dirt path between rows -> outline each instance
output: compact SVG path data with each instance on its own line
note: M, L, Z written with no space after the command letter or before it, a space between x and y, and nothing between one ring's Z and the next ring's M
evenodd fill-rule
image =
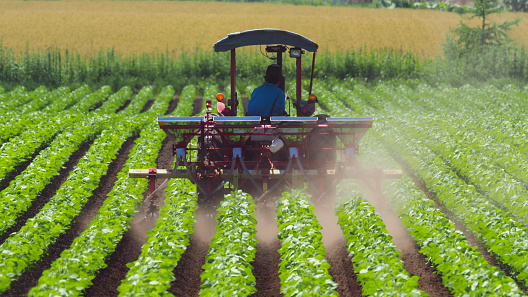
M269 201L263 202L257 202L256 215L257 224L256 227L257 232L255 237L258 243L254 261L250 264L253 266L253 274L256 280L256 286L257 291L253 296L263 297L272 296L283 296L280 292L279 265L280 261L280 255L278 251L281 246L278 236L278 227L276 219L276 209L274 201L270 199Z
M318 221L322 227L320 231L323 237L323 242L326 253L325 258L331 266L328 271L334 281L338 284L337 291L340 296L362 296L362 286L357 280L357 275L354 271L353 265L350 257L348 257L348 252L346 248L346 241L343 233L338 223L338 219L334 212L335 201L335 197L327 197L322 199L319 203L314 203L315 207L314 212Z
M121 283L121 280L126 278L129 269L126 264L137 260L141 252L141 248L147 241L147 232L154 228L157 217L146 217L148 207L148 203L141 206L138 212L134 215L134 219L130 223L131 228L124 233L123 237L112 254L109 259L105 262L108 266L100 271L98 275L92 280L93 285L86 290L85 296L118 296L117 289ZM169 139L164 139L156 161L156 167L163 169L173 169L172 143ZM179 95L175 95L171 101L165 115L169 114L175 110L179 99ZM154 202L162 207L165 197L162 191ZM162 184L163 180L157 180L156 187ZM146 190L144 197L148 194Z
M198 296L200 290L201 282L200 276L203 271L202 267L205 263L205 257L208 253L209 245L216 232L215 228L217 224L215 219L217 204L207 207L200 205L196 212L196 222L194 225L194 233L191 234L190 243L177 265L173 271L175 278L168 291L176 296Z
M386 226L388 233L393 237L393 241L398 249L401 251L401 258L404 263L404 269L412 276L419 276L418 287L432 297L453 296L449 289L443 285L441 275L437 273L436 269L428 262L425 256L419 252L420 248L404 227L400 219L392 209L386 197L381 194L379 189L373 187L374 183L370 184L365 182L359 182L368 201L375 209Z
M126 278L126 275L129 269L125 264L135 261L141 253L141 248L147 241L147 232L154 228L157 217L146 217L147 209L147 204L141 206L139 211L135 214L133 219L130 224L130 229L125 232L122 239L119 243L109 259L105 262L108 266L100 271L98 275L92 280L93 285L86 290L85 296L118 296L117 287L121 284L121 280ZM158 168L170 169L172 165L172 144L169 140L165 140L162 144L156 163ZM162 204L165 196L161 193L155 203ZM164 180L157 180L158 187ZM146 197L148 193L145 191L144 196Z

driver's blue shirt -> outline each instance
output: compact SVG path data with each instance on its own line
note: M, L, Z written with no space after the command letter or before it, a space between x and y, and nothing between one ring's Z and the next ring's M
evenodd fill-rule
M250 100L248 106L247 116L261 116L265 117L274 116L280 116L284 114L285 108L285 94L283 90L282 90L274 84L266 82L264 84L256 88L253 92Z

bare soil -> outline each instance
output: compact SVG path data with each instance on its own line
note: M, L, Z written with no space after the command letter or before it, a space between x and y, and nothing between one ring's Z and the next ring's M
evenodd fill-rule
M327 252L326 259L331 266L328 271L338 285L337 290L340 296L362 296L362 286L357 280L357 275L354 271L352 260L348 255L349 254L346 248L346 241L344 238L334 242L329 248L325 248Z
M433 297L450 296L454 295L443 285L441 275L437 273L436 269L429 263L424 255L419 252L420 248L410 236L399 218L392 209L389 203L378 188L372 183L364 182L360 182L364 193L366 194L366 198L375 209L386 226L388 233L393 237L393 241L398 249L401 251L401 259L404 264L404 269L412 276L420 276L417 287Z
M200 206L197 212L197 222L194 226L195 232L191 236L190 243L180 260L178 264L173 271L175 278L168 291L176 296L198 296L200 290L201 280L200 276L203 271L202 267L205 263L205 257L208 252L208 248L212 238L216 232L214 228L217 224L214 218L216 211L205 210Z
M276 219L276 208L273 199L267 201L257 202L256 217L257 223L256 227L257 233L256 232L257 248L255 258L252 264L253 268L253 273L256 280L256 286L257 292L252 296L283 296L280 292L279 265L280 261L280 255L278 252L281 246L278 236L278 227Z
M165 114L166 115L168 115L172 113L176 108L179 101L180 96L179 94L175 94L173 97L173 98L169 104L169 106Z
M204 97L196 97L193 103L193 115L198 115L202 110L204 105L203 98Z
M141 113L145 112L145 111L149 110L154 103L154 99L149 99L151 100L148 100L140 112Z
M132 99L129 99L125 101L122 106L117 109L116 112L117 113L118 113L126 108L132 101Z
M346 247L347 242L341 229L338 223L338 219L334 212L334 208L336 203L335 199L335 195L325 197L318 203L314 203L315 207L314 212L318 221L321 225L322 229L320 230L323 237L323 244L326 251L325 258L331 266L328 271L334 280L338 285L337 290L340 296L362 296L362 286L357 280L357 275L354 271L352 260L348 255L349 254Z

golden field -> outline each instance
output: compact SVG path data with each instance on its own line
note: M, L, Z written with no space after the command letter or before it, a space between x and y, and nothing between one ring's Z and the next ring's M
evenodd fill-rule
M429 57L437 57L441 52L441 46L450 28L458 25L462 17L456 14L436 11L399 9L395 10L341 7L324 7L250 3L188 2L74 1L32 2L21 1L0 1L0 36L4 47L18 51L53 48L66 49L83 54L92 55L103 49L113 47L115 51L126 55L169 51L178 54L183 50L192 52L199 48L211 50L214 43L232 32L258 28L275 28L292 31L304 35L319 44L321 50L333 51L364 47L371 48L392 48L406 50ZM528 13L504 13L494 18L499 20L525 17L512 36L523 42L528 41Z

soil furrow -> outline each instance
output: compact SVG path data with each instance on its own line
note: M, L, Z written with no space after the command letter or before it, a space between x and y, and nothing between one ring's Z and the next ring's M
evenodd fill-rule
M196 222L194 225L194 232L190 237L190 243L177 265L173 271L175 278L168 291L176 296L198 296L200 290L201 282L200 276L203 271L202 267L205 263L205 257L208 253L208 250L211 240L216 232L215 228L217 223L215 219L216 215L216 207L207 207L201 204L196 211Z
M125 101L122 106L118 108L115 112L116 113L118 113L126 108L132 101L132 99L129 99Z
M327 254L325 257L331 266L328 271L338 285L337 290L340 296L347 296L351 297L356 296L362 296L362 286L357 280L357 275L354 271L352 262L346 247L346 241L344 238L333 243L330 247L326 248Z
M147 111L151 108L155 101L155 99L151 99L149 100L148 100L140 112L141 113L143 113Z
M204 105L203 101L203 97L199 96L195 98L193 104L193 115L195 115L195 116L200 114L202 110Z
M85 230L89 223L97 213L117 179L117 175L122 169L128 157L128 153L134 144L135 137L127 140L120 149L116 158L111 163L108 168L107 174L101 178L98 186L93 193L79 215L74 220L70 229L60 236L54 244L50 246L45 256L31 269L20 277L17 281L13 282L10 290L6 292L3 296L26 296L30 289L38 284L38 280L41 276L43 272L51 267L51 263L57 259L64 250L70 247L74 239L80 235ZM84 155L90 146L85 146L82 154ZM54 192L60 187L60 183L56 188Z
M147 241L147 232L154 228L157 217L151 217L145 219L148 208L146 202L135 215L130 224L130 229L123 234L123 237L112 254L109 259L105 262L108 266L100 271L98 275L92 280L93 285L85 291L85 296L118 296L117 289L121 283L121 280L126 278L129 269L126 264L137 260L141 253L141 248ZM156 161L157 167L167 169L171 168L173 158L172 153L172 143L167 139L163 142ZM156 203L159 204L163 202L165 196L161 193ZM156 186L159 186L164 180L157 180ZM145 198L148 194L148 190L144 194Z
M257 229L256 238L258 242L254 261L252 262L253 270L253 274L256 279L256 287L257 291L253 296L265 297L270 296L283 296L280 292L279 266L280 262L280 255L278 252L281 246L278 236L278 228L276 218L276 208L273 200L266 203L257 203L256 216L257 223L256 228Z
M424 255L419 252L420 248L408 233L400 219L392 209L386 198L381 194L381 190L375 188L368 183L362 181L361 185L368 201L375 209L384 223L396 246L401 252L401 258L404 263L405 270L412 276L419 276L418 287L432 297L449 296L453 296L449 289L443 285L441 275L437 273L436 269L429 263Z
M335 197L327 196L317 203L314 202L315 208L314 213L322 228L320 231L323 237L323 242L326 253L325 258L331 266L328 271L334 280L338 285L337 290L340 296L362 296L362 288L361 284L357 282L357 276L353 269L352 259L348 257L348 252L346 249L346 241L343 233L338 223L338 219L334 211L334 207L336 203Z
M169 106L166 112L165 111L165 115L168 115L172 113L176 108L178 104L179 100L179 94L175 94L177 95L174 95L172 100L170 101Z

